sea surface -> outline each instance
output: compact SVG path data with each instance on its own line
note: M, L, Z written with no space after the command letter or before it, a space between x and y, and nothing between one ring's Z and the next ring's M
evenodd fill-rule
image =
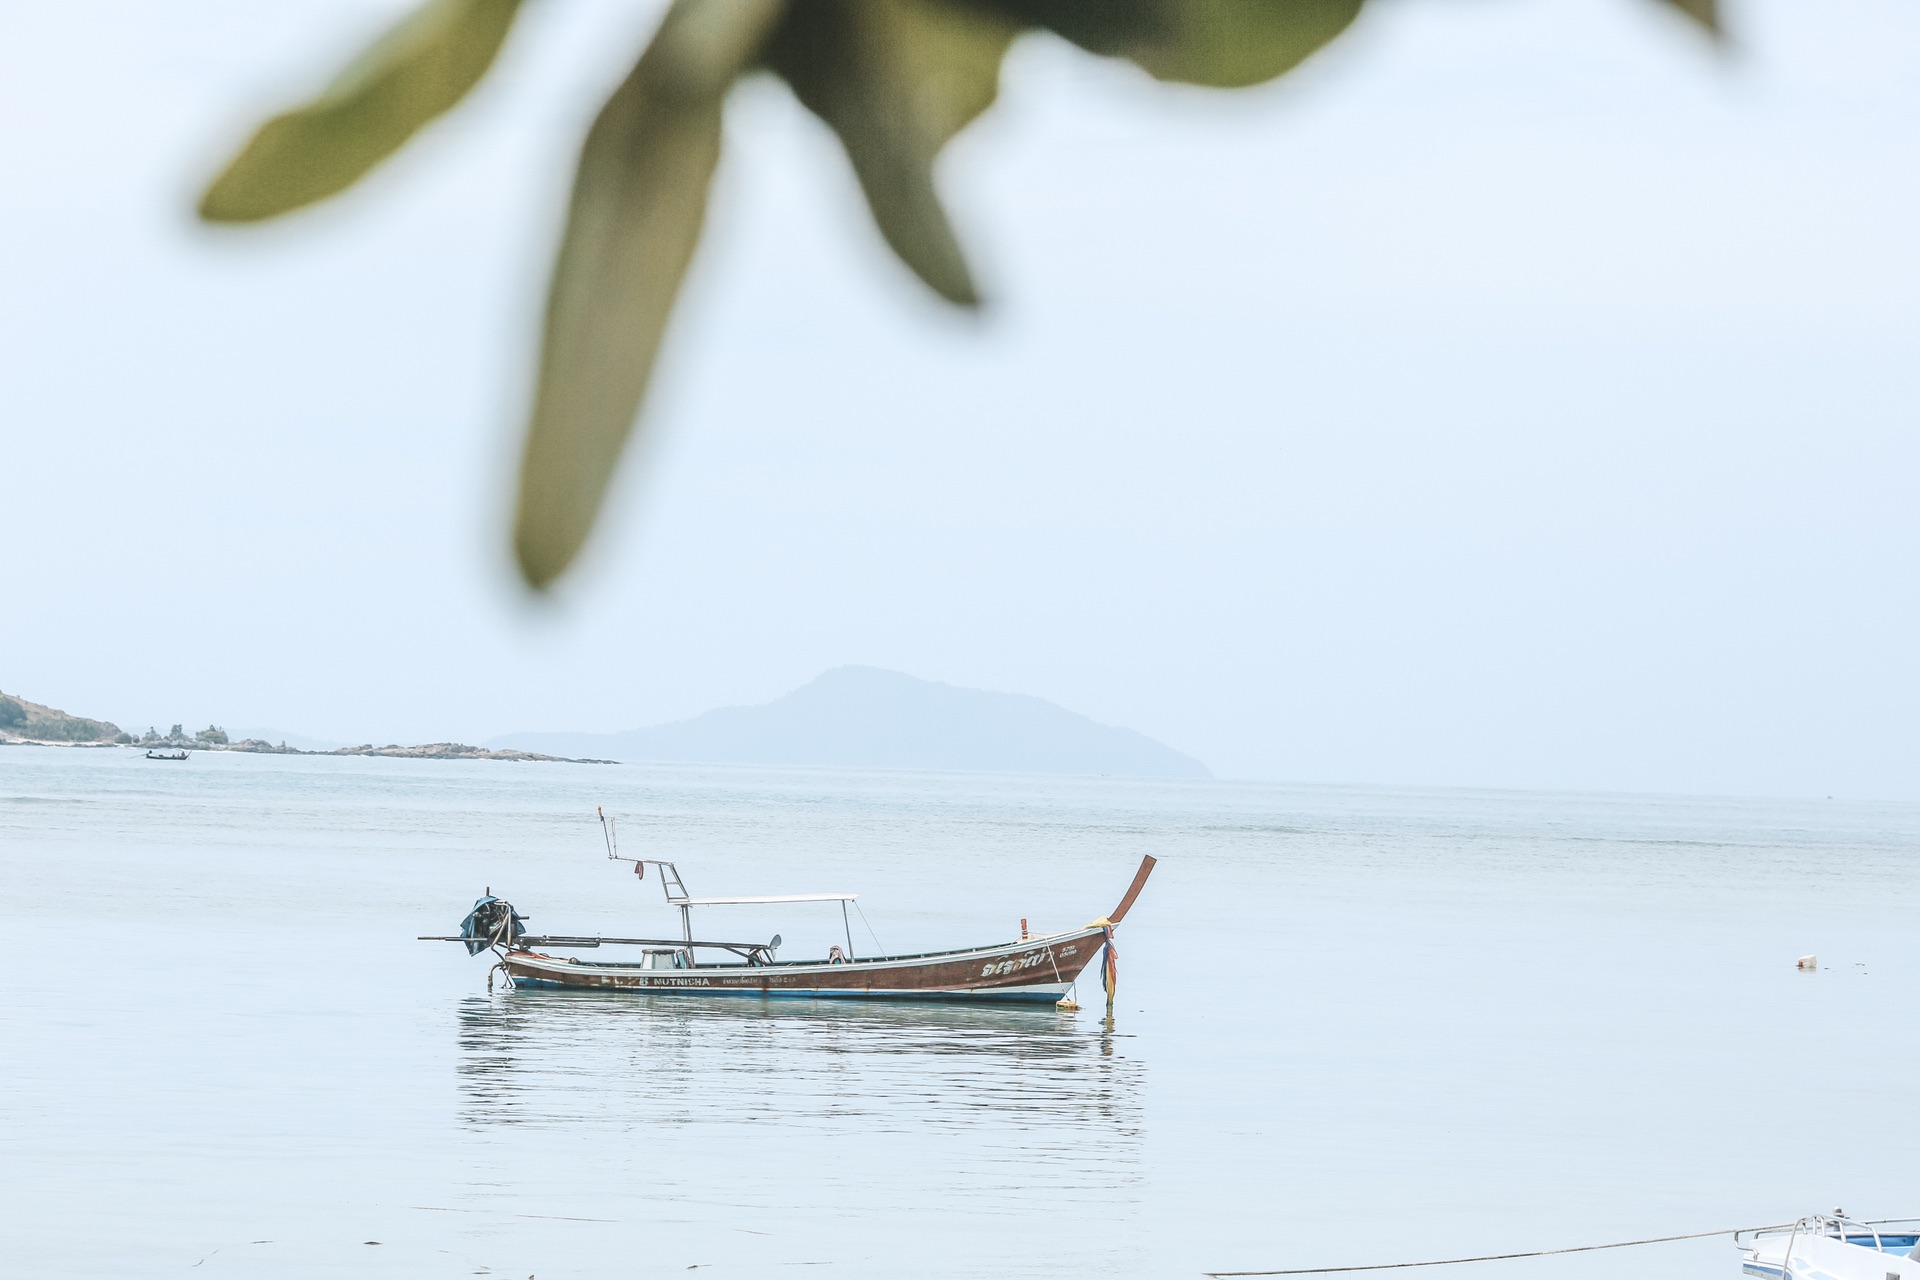
M0 1271L19 1276L1196 1277L1208 1271L1367 1264L1543 1248L1765 1223L1840 1205L1861 1218L1920 1213L1920 807L1864 804L858 772L201 755L174 765L116 749L0 748L0 889L12 969L0 991ZM1119 936L1120 979L1111 1023L1091 974L1076 1013L487 991L488 960L414 935L450 932L483 889L508 897L542 930L633 934L675 929L657 882L605 857L595 806L617 816L622 852L675 860L694 894L858 891L855 949L922 950L1077 925L1111 911L1144 853L1162 861ZM1737 1277L1738 1256L1724 1239L1447 1270L1450 1277ZM713 909L701 931L784 939L788 959L843 941L837 907Z

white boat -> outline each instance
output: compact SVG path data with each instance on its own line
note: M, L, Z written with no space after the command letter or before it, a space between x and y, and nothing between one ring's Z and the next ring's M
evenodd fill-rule
M1832 1213L1807 1216L1792 1224L1736 1233L1734 1241L1743 1254L1743 1275L1767 1280L1920 1280L1920 1235L1916 1235L1916 1219L1870 1222L1853 1221L1836 1208Z

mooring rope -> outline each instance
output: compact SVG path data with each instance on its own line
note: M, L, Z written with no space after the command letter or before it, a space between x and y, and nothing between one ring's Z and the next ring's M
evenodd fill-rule
M1562 1248L1431 1260L1380 1264L1313 1267L1273 1270L1218 1271L1205 1273L1209 1278L1296 1276L1379 1271L1395 1269L1420 1268L1571 1254L1707 1238L1792 1226L1788 1223L1699 1232Z
M864 914L857 899L853 903L856 913L860 914L864 925L874 941L876 949L884 955L886 951Z

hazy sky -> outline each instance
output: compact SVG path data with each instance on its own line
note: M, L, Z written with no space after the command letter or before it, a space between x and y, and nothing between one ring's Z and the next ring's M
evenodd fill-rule
M0 688L122 723L261 725L348 741L480 740L515 729L615 730L773 696L848 661L1040 697L1157 736L1230 777L1920 798L1920 677L1915 660L1920 288L1920 9L1908 3L1735 3L1729 58L1649 0L1387 0L1299 75L1252 93L1169 88L1041 37L1014 49L999 105L951 150L941 177L993 305L979 322L947 314L884 253L832 138L771 82L737 92L710 228L650 411L651 440L619 478L612 517L554 603L530 606L507 571L505 522L535 322L578 134L659 13L655 4L547 0L533 5L477 97L345 199L267 230L214 234L188 217L197 187L260 114L319 83L398 9L389 3L72 2L0 15L6 286L0 293Z

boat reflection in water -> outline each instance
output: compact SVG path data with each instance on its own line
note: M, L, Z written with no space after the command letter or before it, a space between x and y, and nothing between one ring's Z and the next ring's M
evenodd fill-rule
M851 1005L836 1001L611 1000L595 993L548 992L465 997L458 1011L461 1120L524 1167L547 1152L592 1150L609 1179L629 1172L666 1197L726 1203L751 1216L746 1228L862 1205L861 1213L913 1214L932 1204L1004 1215L1010 1186L1038 1219L1082 1206L1102 1217L1125 1213L1142 1185L1143 1065L1102 1020L995 1007L935 1004Z
M505 993L464 998L459 1005L460 1072L466 1119L473 1124L706 1123L728 1116L797 1123L861 1118L883 1123L895 1112L912 1124L968 1122L987 1112L1069 1132L1097 1125L1104 1142L1126 1144L1139 1136L1139 1062L1124 1055L1104 1021L1010 1009L946 1004L850 1005L832 1000L745 1001L613 1000L594 992Z

